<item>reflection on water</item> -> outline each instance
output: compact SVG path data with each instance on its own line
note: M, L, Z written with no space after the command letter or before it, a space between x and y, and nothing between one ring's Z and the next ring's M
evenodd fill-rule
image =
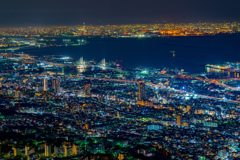
M239 75L240 71L234 70L236 71L232 70L219 69L208 67L206 67L206 72L207 70L208 75L214 76L218 78L239 78Z
M79 65L77 68L78 72L81 73L86 71L87 67L82 65Z

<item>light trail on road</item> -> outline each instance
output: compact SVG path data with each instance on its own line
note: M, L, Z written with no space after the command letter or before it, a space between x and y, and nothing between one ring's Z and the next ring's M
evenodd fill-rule
M183 93L186 94L193 94L203 98L212 99L218 100L231 102L236 103L240 103L240 101L237 101L225 99L216 97L209 96L198 94L193 93L180 90L175 89L173 88L169 88L165 86L162 86L154 84L147 84L145 85L151 86L155 88L161 88L171 90L177 92ZM100 78L84 77L87 79L94 80L92 79L107 81L125 82L126 83L138 83L138 81L123 80L115 79Z

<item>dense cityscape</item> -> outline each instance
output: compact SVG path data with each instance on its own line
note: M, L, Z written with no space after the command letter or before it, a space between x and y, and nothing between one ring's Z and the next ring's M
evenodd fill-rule
M123 25L113 25L99 26L85 25L85 24L77 26L65 26L43 27L33 27L11 28L0 28L0 51L12 51L22 49L31 48L54 47L59 47L78 46L85 45L89 42L85 38L94 38L98 37L105 38L148 38L171 37L189 37L208 36L212 36L220 34L229 34L238 33L240 30L240 23L236 22L230 23L194 23L182 24L184 23L176 24L172 23L154 24Z
M113 37L117 38L124 37L137 37L141 38L142 37L146 38L151 37L174 36L204 36L217 34L222 33L233 33L240 30L240 22L216 23L205 23L201 22L197 23L171 23L163 22L165 23L149 24L142 24L120 25L106 25L102 26L92 25L88 25L84 24L75 26L61 26L39 27L34 27L4 28L0 28L0 36L12 37L14 36L37 37L61 37L88 36L92 36Z
M240 109L239 105L240 93L239 63L226 63L217 65L206 64L206 72L199 74L190 74L176 68L170 68L159 69L139 67L135 68L123 68L121 60L109 61L103 58L101 61L87 60L80 56L78 60L60 55L51 55L33 56L16 52L3 52L0 57L1 72L0 77L1 86L0 93L0 156L4 159L82 159L86 160L93 159L181 159L238 159L240 155L239 137L240 133L239 122Z
M212 0L149 0L131 0L127 1L111 0L40 0L1 0L0 11L0 160L157 160L240 160L240 154L240 17L240 1Z

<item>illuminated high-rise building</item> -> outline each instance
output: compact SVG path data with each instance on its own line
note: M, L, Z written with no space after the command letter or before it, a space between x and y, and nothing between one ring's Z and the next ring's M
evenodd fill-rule
M55 91L56 85L56 79L52 79L52 87Z
M47 144L44 145L45 154L43 154L47 157L51 156L51 146Z
M28 156L30 147L26 146L25 147L25 156Z
M44 83L43 90L46 91L48 90L48 79L46 78L44 78Z
M89 128L89 124L87 122L85 125L85 129L88 130Z
M67 143L63 145L64 153L64 154L66 157L70 156L71 151L70 150L71 147L69 143Z
M79 60L80 65L83 65L83 58L82 56Z
M142 101L146 99L145 88L145 83L141 81L140 81L138 85L139 91L139 96L138 100L141 101Z
M101 62L101 64L103 67L106 66L106 61L104 57Z
M100 102L102 102L102 95L99 95L98 100Z
M73 144L72 149L72 155L78 155L78 152L79 146L75 144Z
M52 88L54 89L54 93L59 93L60 91L60 81L57 79L53 79L52 82Z
M118 110L117 113L117 118L120 118L120 114Z
M60 91L60 81L58 79L57 83L56 87L58 87L56 89L56 93L59 93Z
M177 126L181 126L182 124L182 116L181 115L177 115Z
M187 105L187 111L189 115L191 111L191 106L189 105Z
M12 148L14 152L14 155L15 157L20 155L20 148L16 148L14 147Z

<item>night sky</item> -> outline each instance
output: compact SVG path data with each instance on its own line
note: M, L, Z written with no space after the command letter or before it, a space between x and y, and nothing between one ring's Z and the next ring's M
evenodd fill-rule
M240 0L120 0L47 0L0 0L0 26L26 26L30 25L34 26L36 25L40 26L59 25L74 25L81 24L84 22L88 25L125 24L148 23L154 23L158 22L160 23L164 21L177 23L182 22L220 22L239 21L240 17Z

